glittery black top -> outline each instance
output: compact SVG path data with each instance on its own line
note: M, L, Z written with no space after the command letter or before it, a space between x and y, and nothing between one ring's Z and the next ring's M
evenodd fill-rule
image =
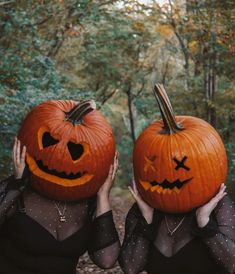
M199 228L196 223L195 212L191 212L184 215L165 214L156 210L154 212L153 223L148 225L136 204L131 208L127 216L126 221L125 235L119 258L119 262L124 273L133 274L139 273L144 270L151 274L190 274L216 274L235 273L235 206L228 196L225 196L219 203L211 215L209 223L203 228ZM181 224L171 236L169 230L172 232L180 222Z
M105 213L95 218L94 213L96 203L95 199L88 199L74 203L63 204L59 204L60 210L63 210L66 218L66 222L61 222L59 216L57 208L52 201L43 197L28 188L22 194L24 205L17 200L9 211L8 217L5 221L1 228L0 239L0 274L75 274L79 257L88 250L91 259L102 268L107 268L112 267L116 260L119 252L119 242L118 235L113 220L111 211Z

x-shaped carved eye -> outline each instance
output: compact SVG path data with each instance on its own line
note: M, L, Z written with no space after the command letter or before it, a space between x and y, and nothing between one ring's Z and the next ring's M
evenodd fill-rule
M188 157L186 156L185 155L181 161L179 161L175 156L173 159L177 165L175 168L175 170L178 170L179 168L183 168L188 171L191 169L184 164L184 163Z

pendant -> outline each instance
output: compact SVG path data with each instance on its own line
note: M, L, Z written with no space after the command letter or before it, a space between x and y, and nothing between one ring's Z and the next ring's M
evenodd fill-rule
M166 234L171 237L172 237L173 233L170 232L170 231Z
M67 221L65 216L64 215L60 215L60 222L66 222Z

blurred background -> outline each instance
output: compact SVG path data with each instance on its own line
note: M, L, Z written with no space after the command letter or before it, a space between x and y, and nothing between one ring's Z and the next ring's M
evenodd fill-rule
M227 150L229 162L228 183L231 192L235 197L235 192L231 186L234 179L235 159L235 9L235 1L205 0L128 0L124 1L110 0L8 0L0 1L0 149L0 158L1 178L11 173L11 156L12 140L27 112L41 102L52 99L70 99L93 98L112 125L120 158L121 167L115 185L122 188L129 184L132 174L131 158L133 145L141 130L152 121L160 118L159 110L152 92L152 87L155 82L163 83L170 97L176 114L192 115L207 120L220 132Z
M120 168L112 195L118 229L122 237L124 217L131 200L126 188L132 178L132 151L134 142L144 127L154 120L160 119L160 113L152 92L154 82L163 83L170 97L176 114L197 116L208 121L219 131L227 150L229 165L227 184L231 195L235 198L234 178L235 164L235 7L234 0L166 0L119 0L1 0L0 5L0 165L1 179L12 173L11 155L12 143L22 120L32 108L41 102L52 99L72 99L93 98L113 127L120 160ZM80 262L80 273L121 273L119 268L109 271L97 270L85 257ZM125 201L129 201L128 207Z

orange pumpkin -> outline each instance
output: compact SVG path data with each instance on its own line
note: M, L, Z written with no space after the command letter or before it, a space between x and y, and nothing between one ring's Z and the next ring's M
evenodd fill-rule
M94 101L88 101L78 102L70 100L51 101L43 103L34 108L27 116L23 122L18 135L19 140L27 147L26 161L31 173L31 183L33 187L41 193L53 199L69 201L74 201L95 195L107 177L110 165L112 164L115 153L115 143L113 134L111 128L101 113L95 109Z
M173 110L167 95L162 85L155 85L155 94L159 105L163 120L155 121L144 130L137 140L134 148L133 157L134 172L138 190L143 198L151 207L156 208L162 211L172 213L180 213L187 212L204 204L210 200L218 191L222 183L226 181L227 167L227 159L225 149L222 140L214 128L209 124L201 119L189 116L174 116Z

